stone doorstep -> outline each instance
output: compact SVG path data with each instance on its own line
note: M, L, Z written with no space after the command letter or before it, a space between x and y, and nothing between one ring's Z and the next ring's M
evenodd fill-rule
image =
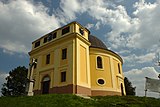
M92 98L88 96L83 94L74 94L77 96L81 97L85 99L90 99Z

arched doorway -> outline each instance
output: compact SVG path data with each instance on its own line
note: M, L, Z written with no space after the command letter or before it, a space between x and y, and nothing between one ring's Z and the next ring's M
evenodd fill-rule
M42 80L42 94L48 94L49 92L50 83L50 79L49 76L45 76Z
M123 84L121 82L121 95L124 96Z

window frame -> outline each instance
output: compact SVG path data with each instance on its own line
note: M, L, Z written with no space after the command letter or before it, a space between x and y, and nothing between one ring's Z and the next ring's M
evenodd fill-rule
M70 32L70 26L68 26L62 29L62 35L66 35L65 34Z
M84 35L84 29L83 28L79 28L79 33L82 35Z
M65 49L62 49L62 54L61 52L62 56L61 55L62 59L63 60L67 59L67 48L63 48Z
M103 86L107 83L106 82L104 78L98 78L97 81L97 83L99 86ZM100 79L104 81L104 83L102 84L99 83L98 80L100 80Z
M48 42L48 37L44 37L43 42L44 43Z
M35 43L34 48L38 47L39 45L40 47L40 40L36 42Z
M103 69L103 60L101 56L97 56L96 59L96 63L97 69Z
M52 35L52 39L55 39L57 36L57 32L54 32Z
M118 70L119 74L121 74L121 70L119 62L118 64Z
M46 57L46 64L50 64L50 54L47 54Z
M66 82L66 73L67 75L66 71L62 71L64 72L61 72L61 82L63 82L61 83Z
M48 42L52 40L53 36L53 34L51 33L49 33L47 39Z

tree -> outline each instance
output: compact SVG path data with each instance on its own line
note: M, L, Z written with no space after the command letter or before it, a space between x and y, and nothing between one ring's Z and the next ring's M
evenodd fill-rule
M7 83L4 83L1 89L1 91L4 97L5 96L16 96L25 95L25 90L27 81L27 77L28 69L23 66L23 67L20 66L16 68L9 72L9 76L6 77Z
M133 87L131 82L129 81L127 77L125 77L124 80L125 87L126 93L126 95L135 95L135 91L136 87Z

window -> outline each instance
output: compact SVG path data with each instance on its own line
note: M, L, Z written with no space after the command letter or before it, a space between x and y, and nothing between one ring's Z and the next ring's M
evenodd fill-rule
M47 41L51 41L52 39L52 33L48 34L48 36Z
M119 73L121 73L120 66L119 62L118 64L118 69Z
M63 29L62 30L62 35L66 34L66 33L70 32L70 27L69 26Z
M53 33L55 34L49 33L46 41L46 42L48 41L52 41L51 40L56 38L57 32Z
M123 84L121 82L121 93L123 97L124 95Z
M65 59L67 59L67 48L63 49L62 50L62 60Z
M46 43L47 42L47 38L49 37L45 37L43 43Z
M34 69L38 68L37 67L37 63L34 64ZM35 62L37 62L37 59L35 59Z
M98 79L98 84L103 85L105 82L103 79Z
M40 46L40 41L39 41L35 43L35 48L39 46Z
M61 82L65 82L66 80L66 72L61 72Z
M50 62L50 55L49 53L46 57L46 64L49 64Z
M81 28L79 28L79 31L81 35L84 35L84 30Z
M99 55L97 58L97 68L103 68L102 63L102 59Z
M55 39L56 38L57 32L54 33L52 38Z

